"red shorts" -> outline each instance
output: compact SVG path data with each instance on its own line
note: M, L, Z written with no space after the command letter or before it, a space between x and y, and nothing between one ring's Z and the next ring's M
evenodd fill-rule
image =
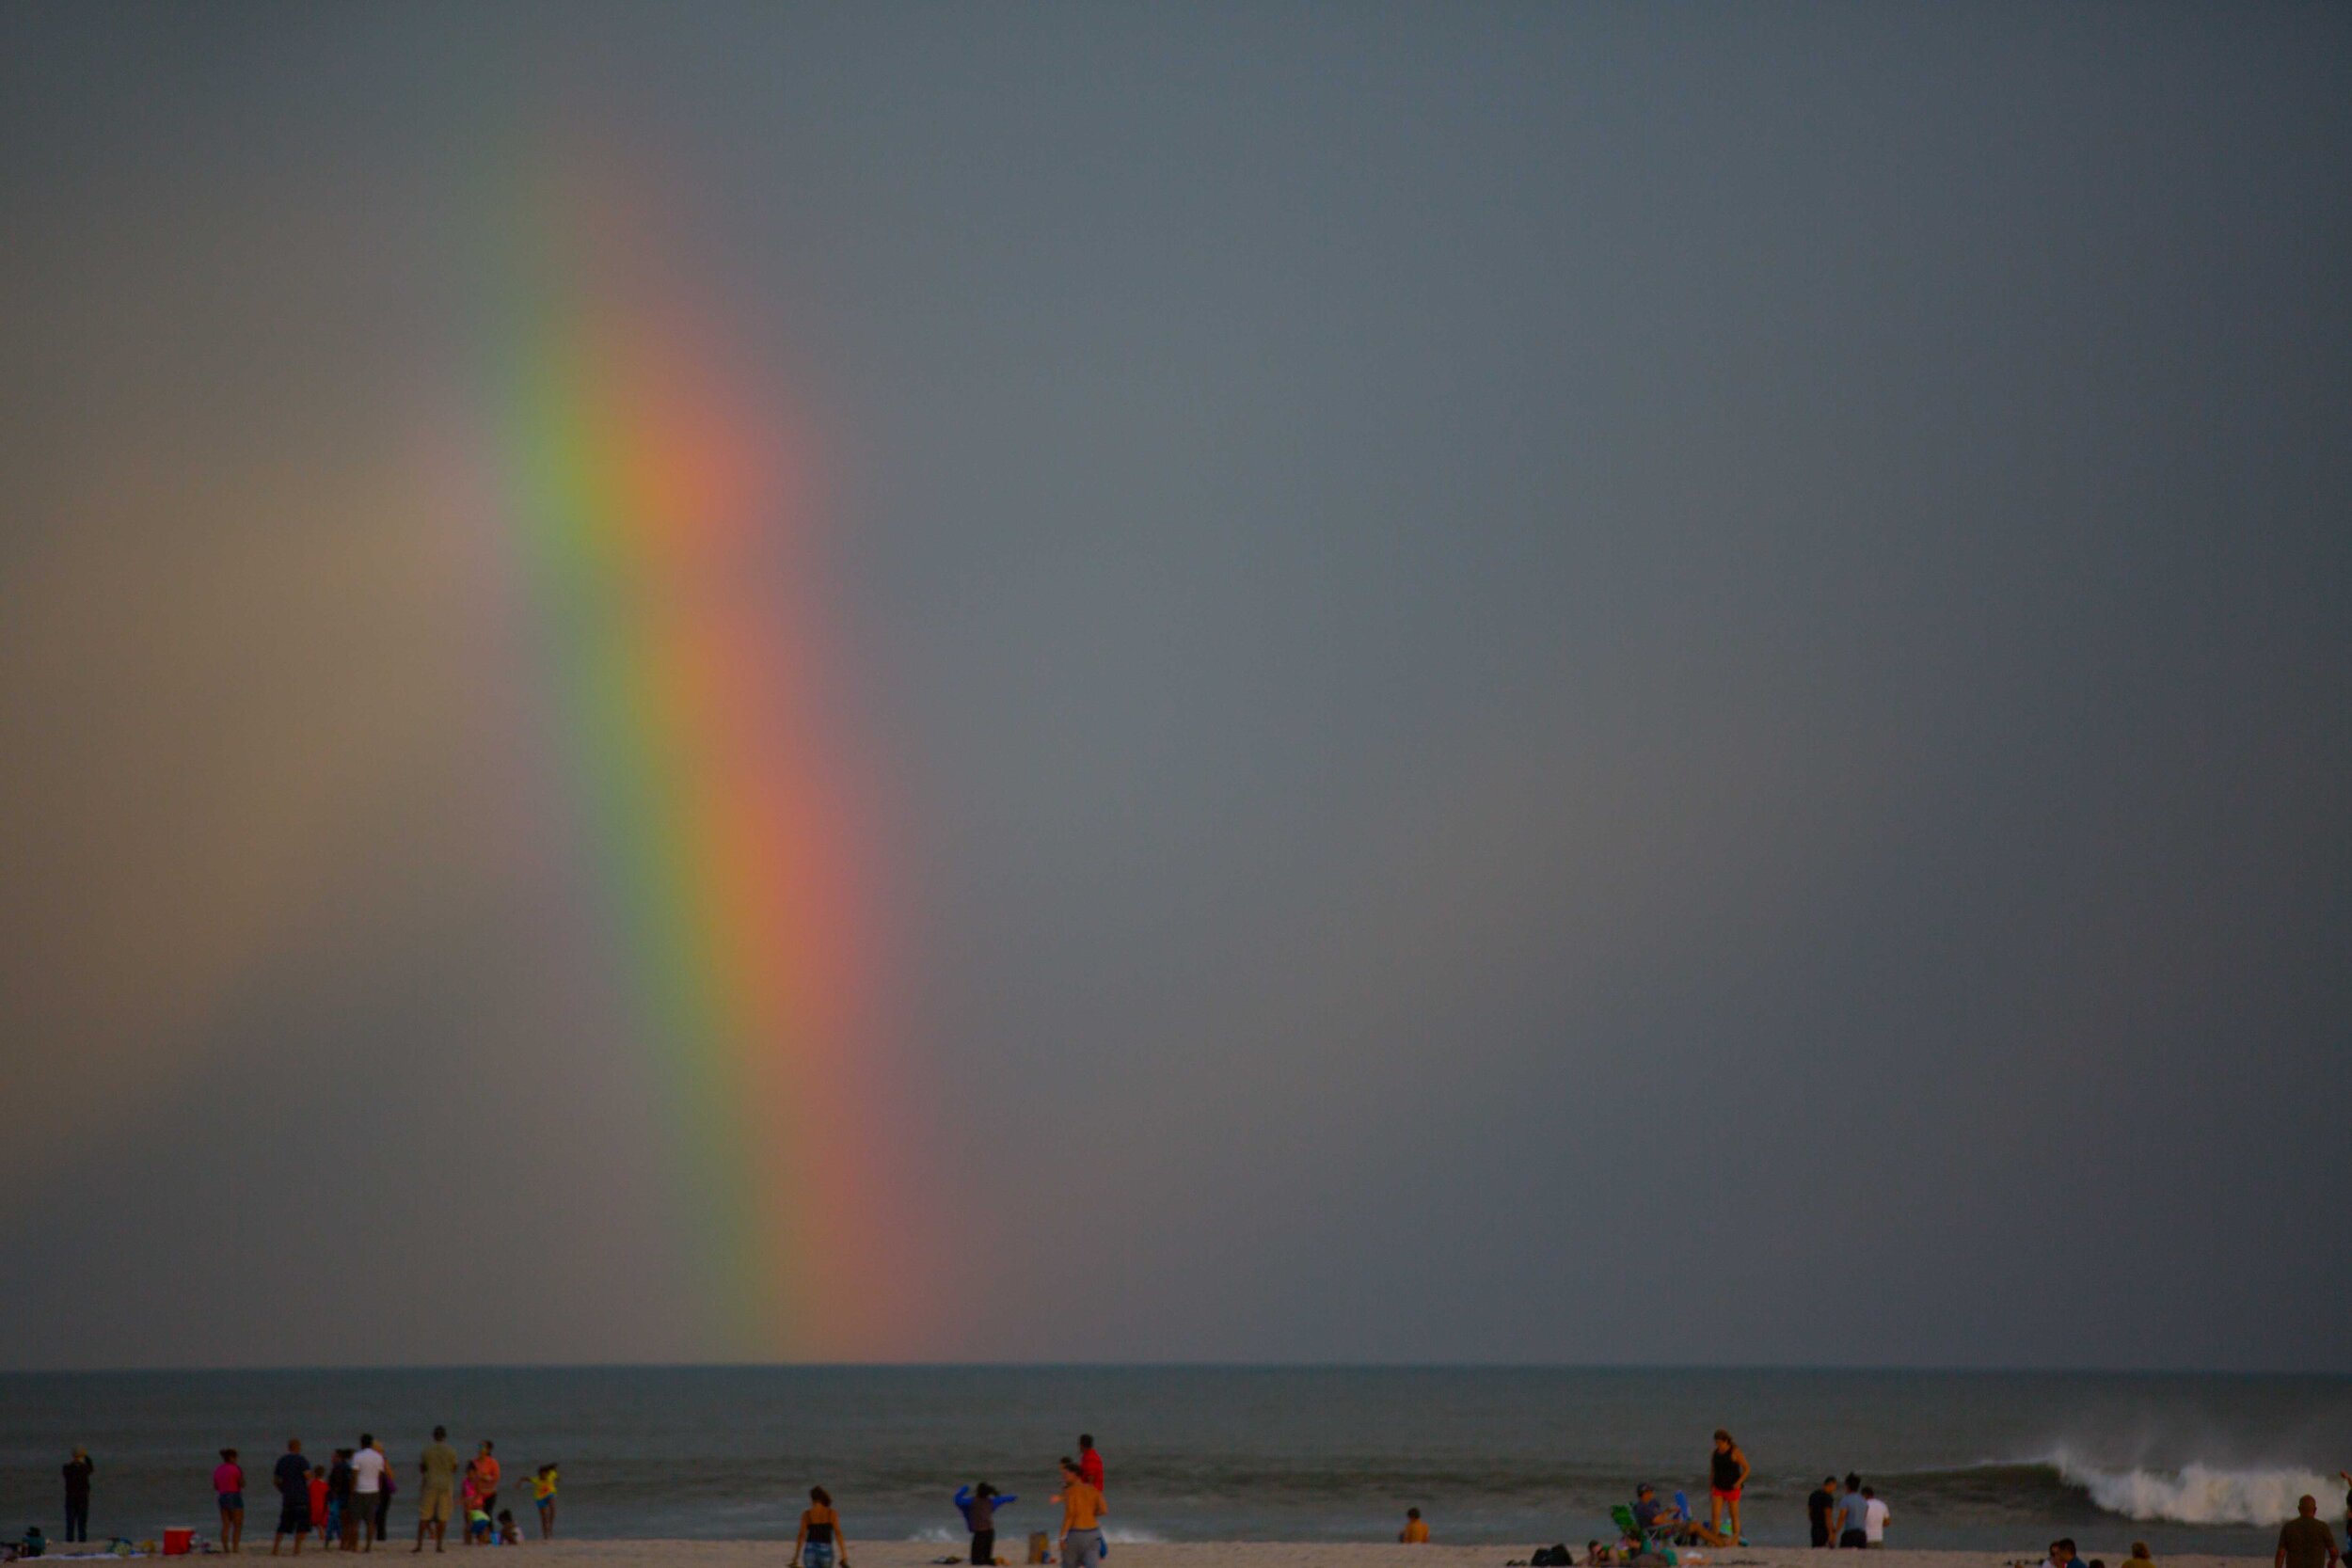
M1710 1497L1716 1500L1735 1503L1740 1500L1742 1488L1733 1488L1728 1490L1710 1489Z

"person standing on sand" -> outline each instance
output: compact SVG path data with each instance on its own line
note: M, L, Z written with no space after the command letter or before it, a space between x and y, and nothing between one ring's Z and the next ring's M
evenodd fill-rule
M1429 1529L1418 1507L1408 1507L1406 1520L1398 1536L1399 1543L1409 1544L1427 1544L1429 1540Z
M437 1426L433 1431L433 1440L421 1456L420 1514L415 1553L421 1553L429 1526L437 1552L443 1551L446 1528L452 1514L453 1490L460 1458L447 1441L446 1427Z
M539 1517L542 1540L552 1540L555 1532L556 1499L559 1483L559 1469L555 1464L545 1464L530 1480Z
M318 1516L322 1521L326 1549L331 1549L341 1544L343 1517L349 1495L349 1473L345 1450L338 1449L331 1450L329 1466L313 1466L313 1474L324 1476L325 1502Z
M1064 1568L1090 1568L1103 1555L1104 1540L1100 1521L1107 1510L1101 1488L1087 1481L1079 1462L1064 1457L1060 1462L1062 1488L1051 1500L1063 1504L1064 1513L1059 1559Z
M1834 1476L1828 1478L1806 1498L1810 1544L1815 1549L1831 1547L1836 1540L1833 1528L1837 1499L1837 1481Z
M91 1479L95 1468L85 1447L75 1446L69 1460L62 1468L65 1492L65 1541L87 1543L91 1490Z
M298 1555L310 1528L310 1485L311 1466L302 1455L299 1438L289 1438L286 1450L274 1466L273 1479L282 1502L270 1555L279 1555L280 1547L289 1532L294 1538L294 1555Z
M310 1465L308 1486L308 1515L318 1535L323 1549L329 1538L327 1513L327 1478L324 1467Z
M1717 1429L1710 1462L1710 1528L1744 1544L1740 1519L1740 1503L1745 1481L1751 1472L1749 1462L1727 1430ZM1729 1531L1724 1531L1724 1515L1728 1511Z
M1865 1517L1861 1506L1862 1482L1857 1473L1850 1472L1844 1481L1844 1493L1836 1515L1836 1544L1841 1548L1859 1548L1867 1545ZM2066 1543L2053 1543L2053 1551L2058 1545Z
M1884 1528L1891 1518L1891 1511L1885 1503L1876 1497L1873 1488L1867 1484L1862 1488L1858 1511L1864 1538L1862 1544L1867 1548L1883 1546Z
M244 1473L238 1460L238 1450L230 1448L220 1449L221 1462L212 1476L221 1524L221 1540L223 1552L241 1552L244 1516Z
M495 1516L501 1478L501 1465L495 1455L493 1442L485 1438L481 1443L472 1469L480 1498L479 1506L485 1513Z
M358 1528L355 1490L356 1475L354 1450L346 1448L335 1449L329 1475L329 1508L337 1522L336 1533L341 1548L347 1551L357 1549Z
M389 1461L375 1444L372 1433L362 1433L358 1449L352 1461L353 1481L353 1502L358 1533L364 1540L364 1550L371 1551L380 1537L380 1508L385 1476L389 1467Z
M1078 1439L1079 1450L1078 1461L1081 1477L1100 1494L1106 1489L1104 1465L1091 1433L1082 1433ZM1100 1556L1106 1559L1109 1555L1109 1544L1106 1539L1101 1544Z
M846 1538L839 1516L827 1491L820 1485L810 1489L811 1507L803 1512L794 1544L791 1568L848 1568Z
M2297 1516L2281 1527L2274 1560L2274 1568L2336 1568L2340 1552L2328 1526L2318 1518L2316 1497L2307 1495L2299 1499Z

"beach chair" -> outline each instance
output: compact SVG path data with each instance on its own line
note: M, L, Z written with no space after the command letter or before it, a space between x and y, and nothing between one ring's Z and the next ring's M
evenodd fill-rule
M1639 1524L1629 1505L1619 1504L1611 1508L1611 1518L1620 1532L1622 1542L1633 1545L1638 1556L1660 1556L1669 1564L1678 1563L1678 1557L1672 1544L1669 1531L1646 1530Z

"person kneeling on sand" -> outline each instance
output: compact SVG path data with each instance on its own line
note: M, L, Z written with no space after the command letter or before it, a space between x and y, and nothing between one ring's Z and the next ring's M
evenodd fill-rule
M1406 1523L1397 1537L1401 1544L1427 1544L1429 1540L1428 1527L1417 1506L1407 1509Z
M995 1510L1017 1501L1017 1497L1000 1494L990 1482L980 1481L959 1489L952 1499L962 1516L971 1539L968 1561L976 1568L993 1568L997 1560L994 1555L995 1534Z

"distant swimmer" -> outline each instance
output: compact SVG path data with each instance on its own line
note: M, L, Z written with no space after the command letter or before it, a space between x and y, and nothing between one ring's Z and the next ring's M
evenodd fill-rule
M1429 1529L1418 1507L1409 1507L1406 1513L1406 1520L1397 1538L1403 1544L1427 1544L1429 1540Z

